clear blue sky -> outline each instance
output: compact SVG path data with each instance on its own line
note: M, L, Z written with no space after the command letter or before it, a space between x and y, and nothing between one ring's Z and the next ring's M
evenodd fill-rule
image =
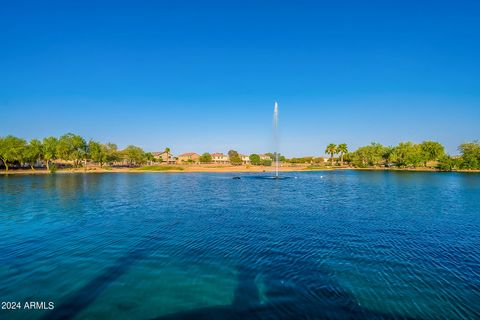
M288 156L321 155L328 143L347 143L351 149L375 141L388 145L407 140L416 141L435 139L445 144L449 152L456 153L456 145L480 137L480 1L374 1L268 1L111 1L1 1L0 17L0 135L14 134L28 139L72 132L104 142L111 141L122 147L133 143L153 152L169 146L174 153L193 151L225 152L232 148L244 153L268 151L272 149L272 114L274 100L278 100L280 109L281 151Z

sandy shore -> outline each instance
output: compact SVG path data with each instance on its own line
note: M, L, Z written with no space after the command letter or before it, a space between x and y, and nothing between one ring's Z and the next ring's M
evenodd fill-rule
M273 172L276 170L272 167L256 166L248 166L244 165L240 166L222 165L224 166L214 165L168 165L163 166L158 166L161 168L147 167L138 168L116 167L112 168L106 167L93 166L85 168L80 168L60 169L55 172L60 174L75 173L143 173L147 172L164 173L186 173L215 172L219 173L252 172ZM365 168L341 167L330 168L328 167L314 168L307 166L296 165L298 166L283 166L279 168L280 172L320 171L345 170L372 171L403 171L426 172L439 172L438 170L430 168ZM50 174L46 169L38 169L34 170L28 169L11 169L7 172L0 172L0 174L16 175L17 174ZM478 173L480 170L457 170L453 172L467 172Z

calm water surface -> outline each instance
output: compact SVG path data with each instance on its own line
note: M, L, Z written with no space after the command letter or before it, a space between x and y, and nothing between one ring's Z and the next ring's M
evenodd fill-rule
M0 296L2 301L53 301L56 309L48 311L0 311L0 318L25 319L185 319L226 319L239 318L280 319L326 318L337 319L471 319L480 318L480 174L339 171L287 174L295 178L280 181L259 179L252 174L243 174L241 180L234 180L230 174L62 174L43 176L0 176Z

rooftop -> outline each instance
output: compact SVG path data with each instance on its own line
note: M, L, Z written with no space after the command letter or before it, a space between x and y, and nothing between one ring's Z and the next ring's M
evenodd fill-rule
M198 154L194 152L187 152L189 153L185 153L178 156L179 157L185 157L197 155L198 157Z

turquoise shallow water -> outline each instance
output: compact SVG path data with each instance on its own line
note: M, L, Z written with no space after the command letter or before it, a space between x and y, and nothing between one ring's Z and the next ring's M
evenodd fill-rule
M10 319L200 319L256 318L261 319L410 319L474 319L480 317L480 174L337 171L287 174L294 178L283 180L258 179L252 174L243 174L240 180L232 179L233 174L62 174L43 176L0 176L0 296L2 301L54 301L54 310L0 310L0 317Z

